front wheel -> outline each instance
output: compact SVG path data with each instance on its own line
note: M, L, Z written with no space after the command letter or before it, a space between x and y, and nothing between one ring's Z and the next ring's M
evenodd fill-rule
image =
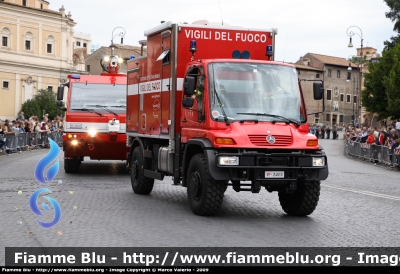
M139 194L147 194L151 193L152 190L154 185L154 179L145 177L143 168L144 166L144 160L143 153L141 147L136 147L133 152L131 159L131 163L130 167L131 171L131 183L134 193Z
M189 164L187 176L187 192L190 208L194 214L204 216L211 216L216 214L222 205L224 193L226 189L226 181L217 181L212 179L208 171L207 163L203 154L194 155Z
M288 215L297 216L306 216L311 214L315 209L318 203L320 194L320 181L316 180L316 181L303 182L299 182L296 190L292 193L287 193L285 189L278 192L279 200L282 208Z
M64 169L66 173L76 173L78 172L81 161L78 159L64 159Z

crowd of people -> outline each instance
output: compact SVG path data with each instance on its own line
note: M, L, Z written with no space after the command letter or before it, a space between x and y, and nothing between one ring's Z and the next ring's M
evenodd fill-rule
M321 139L330 139L332 133L332 138L333 140L337 140L338 138L338 131L342 130L342 128L335 124L331 127L329 125L323 124L314 124L309 127L310 128L310 132L318 138Z
M345 126L343 138L349 140L350 143L364 143L368 144L372 146L373 157L375 165L379 164L378 156L381 151L381 147L387 147L389 151L389 156L391 160L391 164L393 168L400 168L400 157L393 157L396 149L400 149L400 119L396 120L398 121L392 123L391 125L379 127L379 128L371 126L371 127L364 126L360 127L350 125L346 127Z
M58 116L51 120L49 119L49 115L45 114L40 120L37 116L32 116L28 119L25 119L24 112L20 112L20 113L16 119L11 121L7 119L4 121L0 121L0 156L4 153L8 156L12 152L11 148L6 146L6 139L7 135L16 135L16 133L26 133L57 132L63 130L63 116ZM29 143L28 146L34 146L35 139L33 134L29 139ZM20 151L20 147L16 149Z

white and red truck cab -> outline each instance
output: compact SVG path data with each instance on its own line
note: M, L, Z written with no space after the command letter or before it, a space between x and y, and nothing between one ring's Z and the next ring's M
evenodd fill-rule
M65 111L63 140L64 160L64 168L66 173L73 173L77 172L82 161L87 157L93 160L120 160L125 161L129 150L126 146L126 96L127 78L126 74L118 73L118 58L114 56L109 61L108 70L100 75L86 75L76 74L68 75L69 83L59 86L57 97L59 106L62 106L62 102L64 95L64 88L68 88Z
M320 192L320 181L328 177L327 158L316 137L309 133L306 108L298 75L294 65L274 61L276 29L251 29L239 27L173 23L167 22L144 32L147 39L147 55L128 62L127 123L127 141L130 151L127 162L131 172L131 182L134 193L147 195L152 191L155 179L163 180L165 176L172 176L174 184L186 187L190 207L196 215L213 215L220 209L227 186L232 186L236 192L247 191L257 193L263 188L270 192L278 192L281 205L286 214L304 216L312 213L317 205ZM314 82L314 100L323 99L323 83Z

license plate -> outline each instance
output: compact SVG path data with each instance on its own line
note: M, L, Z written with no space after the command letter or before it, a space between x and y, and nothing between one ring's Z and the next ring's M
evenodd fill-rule
M265 174L265 178L284 178L284 172L282 171L266 171Z

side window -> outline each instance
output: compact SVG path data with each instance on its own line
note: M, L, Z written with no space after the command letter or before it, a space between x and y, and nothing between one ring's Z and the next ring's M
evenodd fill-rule
M202 115L199 114L202 113L203 113L203 106L205 105L204 100L204 92L205 88L204 83L205 85L204 73L204 69L203 67L199 67L196 86L195 94L195 98L197 102L199 112L198 120L199 122L203 122Z
M204 75L204 69L203 67L199 67L199 73L198 71L199 76L197 76L196 91L196 98L197 102L199 105L199 110L203 110L204 91L204 78L203 73Z

